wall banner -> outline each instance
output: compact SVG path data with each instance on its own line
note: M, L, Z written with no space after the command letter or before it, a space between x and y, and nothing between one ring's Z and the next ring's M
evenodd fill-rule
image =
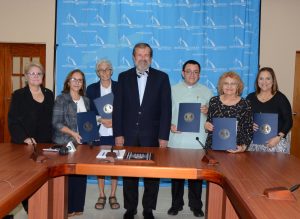
M98 81L95 71L96 60L104 58L109 59L113 65L113 79L117 81L118 73L133 67L132 54L133 46L139 42L145 42L151 45L154 51L152 66L169 74L171 84L178 83L181 79L181 69L184 62L190 59L197 60L202 66L200 82L206 85L217 95L216 87L219 76L226 71L233 70L240 74L245 84L244 95L253 91L255 78L258 68L259 34L260 0L57 0L56 61L56 95L61 93L66 75L75 68L79 68L86 74L87 84Z

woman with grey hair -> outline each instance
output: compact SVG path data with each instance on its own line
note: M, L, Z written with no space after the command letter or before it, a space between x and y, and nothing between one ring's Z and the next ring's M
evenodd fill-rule
M98 114L96 107L93 100L111 93L115 93L117 86L117 82L111 80L111 78L113 71L112 65L110 61L105 59L101 59L96 64L96 73L100 80L97 82L92 84L87 87L87 96L91 101L91 110L95 112L97 116L97 121L100 125L99 129L99 133L100 141L93 142L96 145L115 145L113 134L112 125L112 119L101 118ZM105 182L105 176L98 176L98 184L100 192L99 197L95 205L95 209L101 210L105 207L106 201L106 196L104 192ZM121 208L116 198L117 181L117 177L111 177L111 192L109 198L109 202L111 209L116 209Z

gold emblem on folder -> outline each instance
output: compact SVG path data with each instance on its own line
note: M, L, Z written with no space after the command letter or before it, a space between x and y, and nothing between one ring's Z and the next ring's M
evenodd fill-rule
M264 124L260 126L259 129L261 133L265 134L269 134L271 131L271 126L268 124Z
M195 116L193 113L189 112L187 113L185 113L184 116L184 121L187 122L192 122L194 120Z
M83 125L83 129L86 131L89 132L93 129L93 124L87 121L87 123L86 121Z
M112 113L113 109L113 106L110 104L105 104L103 108L104 113L108 114Z
M225 140L229 138L230 136L230 131L227 129L221 129L219 132L219 136L220 138Z

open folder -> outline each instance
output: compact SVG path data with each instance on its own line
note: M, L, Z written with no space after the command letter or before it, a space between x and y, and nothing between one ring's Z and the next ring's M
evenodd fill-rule
M113 100L114 96L113 93L110 93L108 94L98 98L94 99L94 103L97 109L98 113L102 118L106 119L110 119L112 118L113 106Z

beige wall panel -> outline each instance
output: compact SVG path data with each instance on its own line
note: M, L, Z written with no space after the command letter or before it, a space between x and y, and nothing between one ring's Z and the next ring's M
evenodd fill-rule
M41 43L46 44L46 64L47 62L46 71L47 76L46 79L46 87L52 90L53 88L53 75L54 43L55 21L55 0L28 0L24 1L18 0L0 0L0 42L15 43Z
M261 20L260 65L273 67L277 76L280 90L285 94L292 103L293 97L293 84L295 68L295 55L297 50L300 50L300 30L299 26L300 16L300 0L261 0Z

